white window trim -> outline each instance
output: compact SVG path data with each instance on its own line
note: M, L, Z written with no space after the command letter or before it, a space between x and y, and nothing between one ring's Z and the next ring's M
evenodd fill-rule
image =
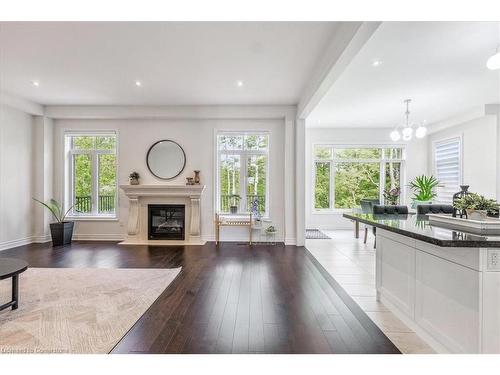
M72 211L66 216L73 221L119 221L119 185L118 181L119 177L119 135L117 129L99 130L82 130L64 129L62 133L62 146L64 171L63 176L63 192L64 196L63 201L66 209L73 205L74 199L74 189L73 160L72 156L76 154L90 154L92 159L93 176L97 175L96 171L98 164L95 158L101 154L115 154L116 158L115 205L115 214L98 214L96 211L88 214L81 214L75 215ZM66 140L66 136L89 136L91 135L103 136L108 135L115 136L115 153L108 150L67 150ZM98 180L93 178L93 196L94 196Z
M403 153L402 158L394 159L386 159L384 154L380 159L341 159L341 162L369 162L378 163L380 167L380 176L385 176L385 161L401 162L402 167L400 187L401 189L400 200L401 204L405 204L406 200L406 159L407 145L404 143L394 143L390 144L384 143L377 144L371 143L356 143L354 144L346 143L317 142L312 144L312 177L311 204L312 214L317 215L340 214L353 211L349 208L334 208L335 202L334 203L335 192L335 180L334 175L335 163L340 159L335 159L332 154L332 159L315 159L315 151L316 147L340 148L378 148L382 149L393 148L401 148ZM315 193L316 171L316 162L330 162L330 208L324 209L319 209L315 207ZM383 194L383 187L380 183L379 188L379 198L382 205L384 201Z
M228 130L214 129L214 142L215 158L214 169L215 182L214 197L214 212L220 212L220 187L219 178L220 176L219 165L221 158L221 154L232 154L241 155L240 182L240 196L242 197L239 203L239 208L243 207L247 207L246 196L247 163L246 162L248 156L259 155L263 155L267 156L266 171L266 183L265 214L261 217L268 220L271 216L270 193L270 154L272 141L270 131L266 130L253 129L251 130ZM219 150L218 145L218 136L223 135L254 135L257 134L268 135L268 146L267 151L257 150Z
M463 162L464 140L464 133L458 134L460 135L443 138L437 139L432 142L432 173L438 180L437 172L436 149L436 147L442 144L449 143L455 141L459 141L459 185L464 185L463 178Z

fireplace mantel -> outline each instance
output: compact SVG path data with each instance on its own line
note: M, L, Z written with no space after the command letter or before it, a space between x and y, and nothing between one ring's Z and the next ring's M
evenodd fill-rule
M201 240L201 198L206 186L204 185L178 185L156 184L154 185L120 185L121 189L129 199L129 211L127 227L127 239L121 244L159 244L163 245L194 244L204 244ZM186 203L186 213L189 213L189 226L185 229L188 236L185 241L153 240L148 240L147 235L147 219L146 215L147 203Z
M120 187L128 197L138 197L143 196L156 197L160 196L179 197L200 197L205 189L205 185L171 185L155 184L153 185L120 185Z

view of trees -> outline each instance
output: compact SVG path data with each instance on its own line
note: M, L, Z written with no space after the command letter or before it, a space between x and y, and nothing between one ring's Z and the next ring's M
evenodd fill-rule
M75 210L84 213L92 212L92 188L93 184L92 180L93 162L97 163L98 179L98 194L99 196L94 204L98 204L98 212L113 212L115 207L116 183L116 154L99 153L99 151L110 150L115 150L116 146L116 139L112 136L73 136L71 140L71 146L73 150L80 150L85 153L73 154L74 184ZM94 159L91 155L95 155Z
M333 172L334 190L334 208L352 208L358 206L361 199L378 199L380 194L381 164L386 159L385 165L384 188L390 188L399 187L401 172L401 162L390 160L402 158L402 149L361 148L340 148L318 147L315 151L316 162L315 201L315 208L320 209L332 208L330 200L330 177Z
M255 199L258 201L258 210L260 214L265 214L265 206L267 170L267 153L258 152L267 150L268 144L268 135L220 135L218 139L219 149L229 151L226 153L222 152L220 156L220 165L219 176L221 207L221 212L228 212L230 206L234 204L239 205L234 195L241 196L241 187L244 187L245 195L246 207L241 207L241 209L250 210ZM246 176L243 176L242 163L245 163L246 169ZM252 154L252 150L257 152Z

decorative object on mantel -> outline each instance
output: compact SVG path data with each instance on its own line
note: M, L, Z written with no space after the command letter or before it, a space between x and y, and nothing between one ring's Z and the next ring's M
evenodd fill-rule
M200 170L194 170L194 177L186 177L186 185L200 185Z
M384 189L383 195L385 200L387 204L393 205L397 205L398 204L401 191L399 187L395 187L397 188L388 189Z
M240 195L234 194L233 194L229 196L231 202L230 211L231 214L237 214L238 210L238 205L241 198Z
M57 222L50 224L50 228L53 246L60 246L70 244L72 240L72 236L74 227L74 221L65 221L66 218L69 212L73 209L74 205L70 207L67 211L64 211L62 206L59 202L54 199L50 199L47 203L45 203L35 198L32 199L41 204L49 210L57 221Z
M140 176L138 172L134 171L135 172L130 173L129 178L130 184L133 185L139 185L140 182L139 181Z
M488 213L494 211L498 211L499 205L496 200L492 199L485 198L484 196L474 193L469 193L460 198L454 201L454 208L461 210L465 210L467 219L483 221L487 219Z
M147 166L150 171L155 177L165 180L170 180L180 175L184 169L186 164L186 156L184 151L179 144L171 140L160 140L152 145L148 151L146 157Z
M200 183L200 170L194 170L194 175L195 173L194 179L194 183L197 185L201 184Z
M406 123L403 127L401 133L397 130L398 126L397 125L390 134L390 138L395 142L399 141L401 138L405 141L411 140L413 133L413 127L414 125L409 122L409 114L410 116L409 105L412 99L407 99L403 101L406 105L406 109L405 113L406 119ZM416 138L424 138L427 132L427 128L424 126L425 121L419 125L415 131Z
M452 199L452 203L454 207L454 211L452 217L456 217L458 213L460 217L461 218L467 214L464 210L460 210L455 207L455 202L459 199L463 198L465 195L469 194L468 191L469 185L460 185L461 191L458 192L454 194Z
M417 205L422 204L431 204L433 199L437 195L434 190L439 184L439 181L433 176L428 176L422 175L414 178L410 183L410 187L414 193L412 205L412 208L416 208Z

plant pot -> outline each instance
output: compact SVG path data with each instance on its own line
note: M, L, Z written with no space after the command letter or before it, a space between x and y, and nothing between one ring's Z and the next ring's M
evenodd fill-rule
M74 222L63 222L59 223L51 223L50 226L52 241L52 246L61 246L66 245L71 243L74 225Z
M130 185L139 185L139 179L133 178L131 178L130 181Z
M236 214L238 211L238 207L236 206L230 206L230 213L232 214Z
M413 200L411 208L416 209L417 206L423 204L432 204L432 201L427 201Z
M487 219L487 210L480 210L470 209L466 209L467 214L467 218L473 220L478 220L482 221Z

